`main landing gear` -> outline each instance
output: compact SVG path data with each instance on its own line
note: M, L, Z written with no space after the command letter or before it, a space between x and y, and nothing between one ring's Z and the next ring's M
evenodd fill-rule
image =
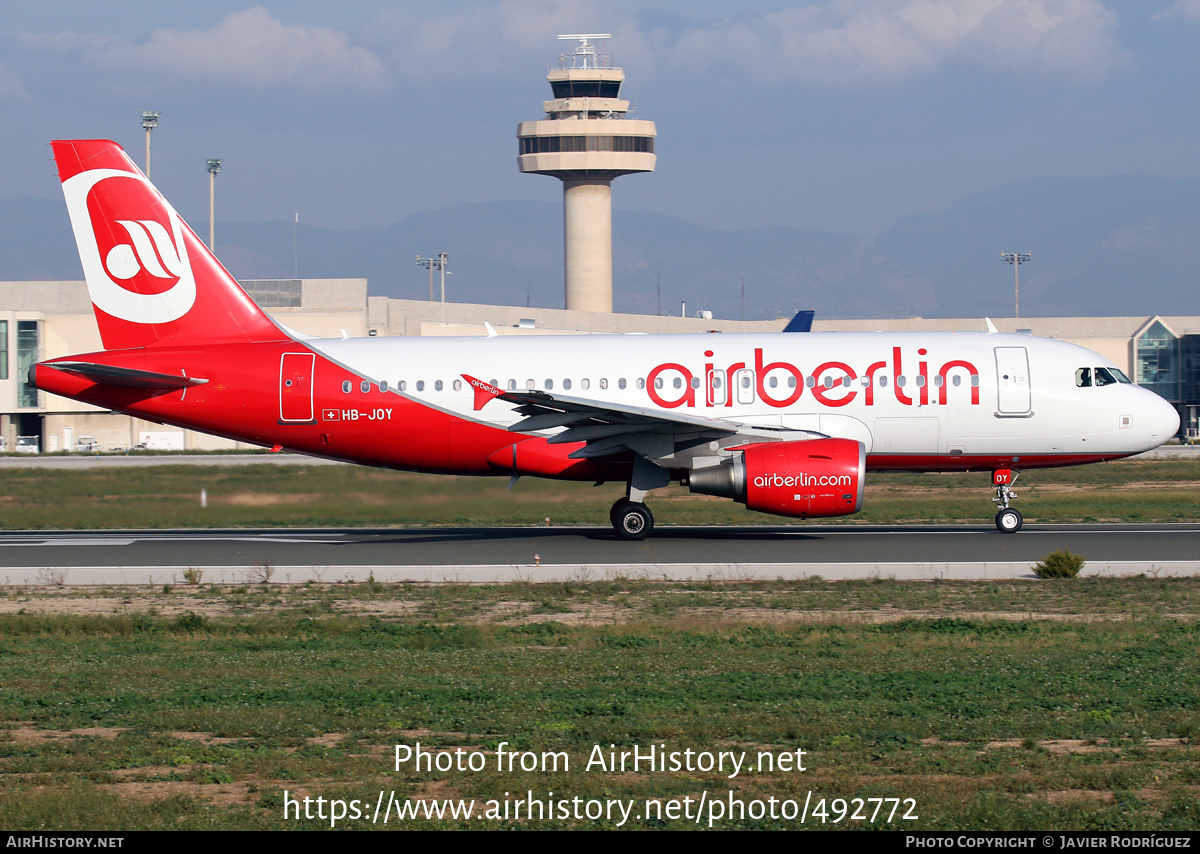
M619 538L626 540L639 541L644 539L653 531L654 521L653 515L643 502L633 501L625 496L614 503L610 511L610 520Z
M1012 499L1016 498L1016 494L1011 488L1021 472L1008 469L1000 469L993 472L993 483L995 490L995 495L992 500L1000 508L995 517L995 525L1001 533L1015 533L1020 530L1023 524L1023 518L1019 511L1009 506Z

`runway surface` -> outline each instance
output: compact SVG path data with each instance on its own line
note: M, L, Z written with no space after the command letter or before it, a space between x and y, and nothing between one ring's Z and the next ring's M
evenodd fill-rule
M920 580L944 578L994 579L1032 577L1031 565L1055 550L1067 549L1088 559L1083 575L1135 575L1171 576L1200 574L1200 524L1119 525L1028 525L1016 535L999 534L992 526L902 526L662 527L641 544L617 540L610 528L430 528L330 530L312 529L57 532L17 532L0 534L0 578L6 584L113 584L178 583L188 567L202 569L207 582L240 583L251 581L255 566L273 568L273 582L362 580L477 583L631 577L661 579L825 578L831 580L874 577Z

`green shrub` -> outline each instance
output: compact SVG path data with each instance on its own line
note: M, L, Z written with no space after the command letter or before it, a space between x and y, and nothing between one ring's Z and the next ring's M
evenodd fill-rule
M1033 569L1037 577L1044 579L1061 578L1073 578L1078 575L1085 563L1085 557L1076 555L1065 549L1052 553L1035 565Z

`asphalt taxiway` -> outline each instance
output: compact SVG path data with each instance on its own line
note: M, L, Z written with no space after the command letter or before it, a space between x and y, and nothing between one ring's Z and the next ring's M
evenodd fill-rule
M179 583L188 567L201 570L207 582L246 583L263 567L272 568L272 582L360 580L477 583L630 577L669 580L821 577L830 580L877 577L915 580L1032 578L1031 565L1053 551L1067 549L1088 559L1083 575L1148 575L1161 577L1200 574L1200 524L1031 525L1014 535L1001 534L991 526L863 526L659 527L646 542L620 542L608 527L195 530L178 531L12 532L0 534L0 579L5 584L116 584Z

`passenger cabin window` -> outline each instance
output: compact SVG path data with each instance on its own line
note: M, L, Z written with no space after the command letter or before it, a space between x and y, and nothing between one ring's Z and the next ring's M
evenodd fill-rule
M1091 372L1091 368L1079 368L1075 373L1075 383L1077 387L1089 387L1092 385Z
M563 390L570 390L572 386L572 382L569 378L563 380Z
M367 393L370 391L371 385L370 381L366 380L363 380L360 385L360 389L362 393Z
M416 383L416 390L419 392L424 391L425 384L424 380L418 380Z
M398 387L401 392L406 391L407 385L406 381L402 380L398 382Z
M435 383L435 391L443 391L443 381L437 380Z
M347 380L342 383L342 389L343 393L350 393L352 388L351 381Z

